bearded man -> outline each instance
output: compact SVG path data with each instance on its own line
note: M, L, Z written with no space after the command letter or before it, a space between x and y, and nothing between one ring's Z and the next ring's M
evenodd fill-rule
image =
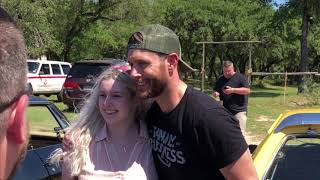
M192 69L188 64L181 59L181 48L178 36L169 28L159 25L147 25L133 33L128 43L128 60L131 66L131 76L135 80L137 88L137 93L144 99L153 99L154 101L147 113L146 118L150 138L153 151L153 157L158 175L160 180L195 179L223 179L254 180L258 179L247 144L241 132L238 121L234 118L230 112L208 95L201 92L188 85L180 79L179 73L184 70Z

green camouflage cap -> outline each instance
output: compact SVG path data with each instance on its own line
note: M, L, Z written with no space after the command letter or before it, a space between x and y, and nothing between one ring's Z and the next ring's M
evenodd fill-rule
M193 72L198 70L194 69L184 61L181 58L181 48L178 36L170 29L161 25L157 24L154 25L150 25L144 26L138 31L132 34L131 38L129 39L128 46L128 50L133 49L143 49L165 54L177 53L179 55L179 59L181 63L181 71L186 72Z

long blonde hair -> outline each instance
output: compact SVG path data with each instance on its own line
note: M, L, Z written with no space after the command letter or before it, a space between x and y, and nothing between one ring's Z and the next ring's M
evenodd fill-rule
M98 131L104 126L105 122L99 110L98 103L98 94L100 89L100 85L103 80L113 79L122 82L126 87L130 94L132 98L137 98L134 84L132 80L128 74L117 69L111 67L106 70L98 77L90 96L81 110L78 116L78 120L69 127L67 131L68 138L73 146L73 148L68 152L64 152L60 149L54 152L54 153L51 157L51 162L59 162L63 157L63 160L69 162L63 166L71 172L71 176L76 176L80 173L82 168L86 165L86 160L89 155L89 146L91 141L95 136ZM137 106L134 117L137 119L139 115L145 111L140 110L142 106Z

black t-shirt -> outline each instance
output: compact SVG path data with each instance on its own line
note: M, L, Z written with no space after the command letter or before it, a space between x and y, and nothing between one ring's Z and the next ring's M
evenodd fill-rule
M175 109L168 113L163 113L158 105L155 101L148 112L146 117L148 125L148 129L152 144L154 162L159 176L159 180L199 179L203 180L210 179L224 179L219 169L220 169L239 159L241 155L246 151L247 145L243 137L237 120L223 107L211 97L189 86L186 91L183 97Z
M249 88L249 85L247 80L245 76L240 73L236 72L230 79L225 78L223 75L218 79L214 88L214 90L220 93L220 98L223 102L223 106L229 110L233 115L237 114L238 112L242 112L247 111L248 98L247 95L241 95L233 93L228 95L223 92L223 88L226 86L229 86L233 88L237 88L244 87Z

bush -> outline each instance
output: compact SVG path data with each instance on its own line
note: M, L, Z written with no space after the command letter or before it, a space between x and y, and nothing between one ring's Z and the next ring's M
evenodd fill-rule
M320 83L318 83L314 81L310 80L312 81L308 81L307 86L308 87L307 91L304 95L307 100L309 105L320 105Z

